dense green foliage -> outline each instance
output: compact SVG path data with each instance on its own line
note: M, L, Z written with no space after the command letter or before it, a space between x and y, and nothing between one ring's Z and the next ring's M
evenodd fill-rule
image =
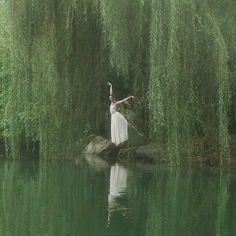
M41 158L52 158L59 155L69 157L75 156L79 151L80 144L84 136L94 133L107 134L109 123L106 81L111 80L118 94L123 97L129 92L137 96L142 107L143 129L150 140L159 144L163 152L170 157L173 162L180 163L183 157L197 155L203 151L215 152L220 156L222 161L230 158L229 135L233 130L235 122L236 86L234 81L236 72L235 63L236 56L235 36L236 28L234 24L236 16L236 6L233 0L226 3L222 1L192 0L93 0L70 0L66 1L58 0L48 1L40 0L0 0L1 31L0 36L1 115L1 135L5 141L6 149L15 157L22 143L40 143ZM141 120L136 120L138 125Z

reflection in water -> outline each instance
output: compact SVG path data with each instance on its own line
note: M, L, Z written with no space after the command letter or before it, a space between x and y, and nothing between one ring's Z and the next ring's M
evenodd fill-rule
M160 168L155 171L145 171L133 168L126 168L117 164L108 169L96 171L86 165L82 166L66 162L55 162L35 164L31 163L25 164L21 162L7 162L0 165L0 235L7 236L106 236L110 235L131 236L197 236L201 235L214 236L229 236L236 235L236 173L232 171L214 170L216 171L193 169L174 169Z
M111 167L110 174L110 183L108 199L108 226L109 226L111 222L111 218L113 214L118 213L122 214L124 217L126 214L128 209L126 206L126 197L127 177L127 169L117 163Z
M23 174L22 167L19 166L19 162L14 162L11 164L5 164L0 171L0 189L1 193L0 198L0 235L7 236L40 236L44 235L51 236L95 236L102 235L106 227L106 201L104 197L106 193L104 186L104 182L106 177L104 172L96 172L84 167L82 168L71 163L55 162L41 164L37 178L30 178Z
M109 204L110 202L110 198L112 202L112 200L125 194L127 185L127 169L117 163L115 165L111 167L110 176L110 183L109 200Z
M151 181L150 186L151 190L148 195L148 202L146 228L146 235L150 236L163 235L174 235L178 236L189 235L195 236L204 235L233 235L236 231L232 229L232 220L236 223L234 219L231 218L229 212L232 212L230 205L228 194L229 194L229 188L230 176L228 172L223 173L222 171L209 173L209 171L171 170L165 174L161 172L156 173L157 176ZM234 205L234 215L235 213L235 203Z

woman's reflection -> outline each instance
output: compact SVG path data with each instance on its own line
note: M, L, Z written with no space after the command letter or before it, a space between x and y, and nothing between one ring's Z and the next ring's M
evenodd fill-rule
M126 216L128 208L127 207L126 191L127 183L127 169L117 163L111 167L110 174L110 185L108 199L108 226L109 226L111 222L111 218L116 214L124 216Z

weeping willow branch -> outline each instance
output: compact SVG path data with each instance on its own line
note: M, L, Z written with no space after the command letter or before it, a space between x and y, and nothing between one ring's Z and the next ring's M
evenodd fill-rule
M190 156L193 151L194 145L192 141L197 137L203 140L208 150L211 148L218 152L222 158L229 158L228 129L228 121L227 116L229 101L229 85L227 61L227 53L224 41L216 25L209 16L209 10L205 1L198 2L192 1L182 1L174 0L167 3L164 1L152 0L152 25L150 31L151 38L150 55L150 63L149 100L151 131L153 137L161 143L163 148L174 162L179 163L182 157ZM207 57L207 67L203 66Z
M132 94L141 98L144 105L144 123L149 135L149 140L158 144L173 163L178 164L201 151L215 153L223 160L229 160L229 133L228 129L231 98L230 82L227 46L224 38L207 0L140 0L136 1L126 0L71 0L67 1L57 0L21 0L0 1L1 7L0 16L4 23L0 34L1 102L1 132L5 139L7 148L15 158L23 144L39 143L42 158L64 157L68 158L78 155L83 137L93 133L101 133L108 128L106 116L107 103L106 98L105 81L113 79L120 88L133 88ZM196 149L196 141L202 143Z

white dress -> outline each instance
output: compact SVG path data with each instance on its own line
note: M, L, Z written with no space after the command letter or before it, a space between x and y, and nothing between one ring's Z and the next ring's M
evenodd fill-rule
M127 141L128 139L128 123L126 119L118 112L116 110L116 106L113 104L110 105L111 121L111 141L116 144L116 146L123 142Z

